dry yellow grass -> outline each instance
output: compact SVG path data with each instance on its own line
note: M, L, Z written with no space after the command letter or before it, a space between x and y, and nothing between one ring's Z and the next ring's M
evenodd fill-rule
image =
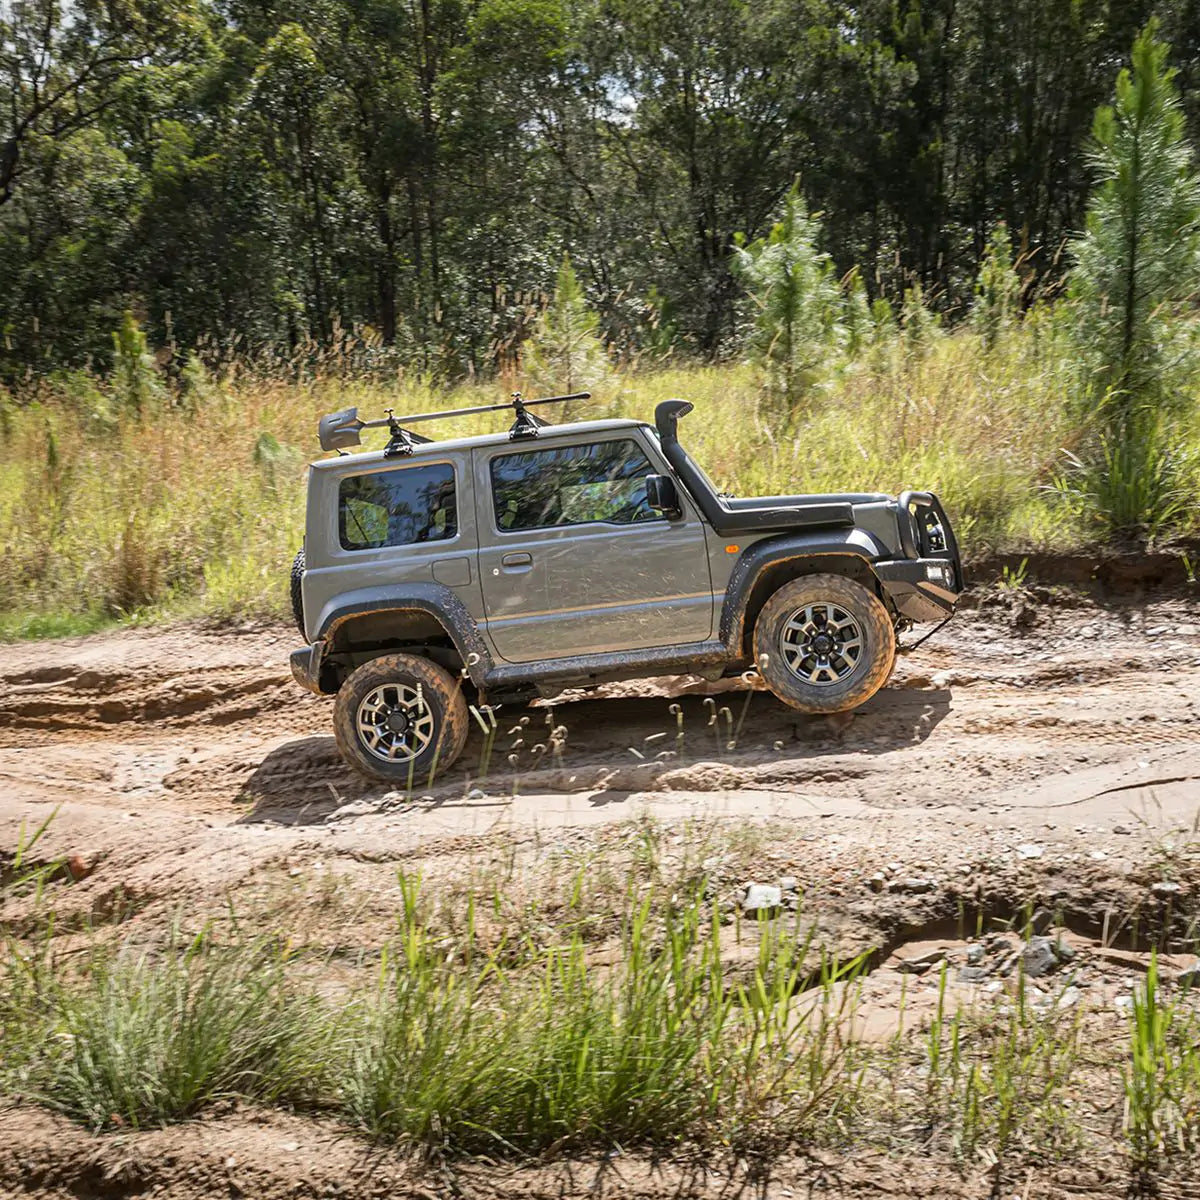
M231 615L285 612L287 567L302 538L304 465L317 451L315 428L319 414L355 403L367 415L499 401L507 396L506 382L472 382L437 391L414 379L368 380L320 374L297 383L239 372L208 385L186 406L160 401L139 416L105 417L119 407L97 387L46 387L38 404L8 404L0 424L0 633L23 635L77 631L111 619L145 619L164 614ZM934 335L917 350L896 339L850 364L835 364L798 410L785 420L763 401L757 377L749 367L671 367L615 375L572 415L624 415L650 419L659 399L684 396L697 406L683 427L688 446L719 484L739 494L914 487L938 490L953 515L967 552L1076 546L1092 536L1079 511L1046 489L1066 448L1076 445L1082 433L1069 417L1070 363L1053 333L1034 320L1009 334L990 354L969 331ZM496 428L496 417L431 427L434 434Z

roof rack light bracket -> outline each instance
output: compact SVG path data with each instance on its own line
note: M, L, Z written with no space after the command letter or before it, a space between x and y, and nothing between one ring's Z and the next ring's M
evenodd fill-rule
M415 434L401 426L394 416L391 409L386 410L390 439L384 450L384 458L411 455L416 445L430 443L433 439Z
M552 423L528 411L520 393L513 393L512 406L516 413L516 419L509 432L510 440L520 440L538 437L539 429L549 427Z

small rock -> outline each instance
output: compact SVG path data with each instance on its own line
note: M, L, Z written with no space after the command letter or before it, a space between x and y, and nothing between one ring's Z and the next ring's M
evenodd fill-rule
M1055 1002L1057 1008L1066 1008L1073 1007L1079 1000L1081 994L1077 986L1067 986L1057 998Z
M1194 987L1200 984L1200 962L1182 971L1175 977L1175 983L1182 987Z
M1182 889L1179 883L1171 881L1158 881L1151 885L1151 892L1156 896L1165 898L1179 894Z
M465 799L469 801L477 801L489 799L488 793L477 787L468 790Z
M1022 955L1022 962L1025 975L1030 978L1040 978L1050 974L1057 968L1059 961L1051 939L1044 937L1033 937L1026 946Z
M897 969L902 973L910 974L924 974L932 967L946 960L946 953L942 950L934 950L913 958L900 960L897 965Z
M1044 908L1038 908L1033 914L1030 920L1030 927L1032 932L1037 935L1041 935L1047 933L1054 923L1053 913L1049 910Z
M1077 953L1074 947L1060 939L1053 942L1053 950L1060 963L1068 963L1073 961L1077 958Z
M96 868L94 860L90 860L80 855L76 854L70 856L67 860L66 867L72 881L77 882L93 874Z
M790 875L781 877L779 886L783 892L794 892L798 891L798 878Z
M1033 843L1026 843L1017 847L1017 855L1022 859L1038 859L1042 857L1044 853L1044 848L1040 845Z
M885 876L880 873L876 873L869 878L868 883L871 890L876 893L880 892L884 889L886 882Z
M745 897L742 904L743 911L747 914L762 917L768 917L779 912L782 904L782 890L778 887L772 885L758 884L751 884L747 887Z
M978 965L982 962L986 955L986 951L983 945L976 944L969 947L966 955L967 963L973 966Z
M327 815L324 821L331 822L349 819L374 813L376 809L374 804L364 800L358 800L343 805Z
M910 878L891 881L889 890L896 892L902 892L916 894L925 894L936 890L937 886L936 881L930 878Z
M977 983L982 982L987 979L990 973L986 967L978 966L965 966L959 969L958 977L961 982L970 983Z
M1133 831L1129 827L1119 824L1113 826L1112 833L1115 835L1131 835Z

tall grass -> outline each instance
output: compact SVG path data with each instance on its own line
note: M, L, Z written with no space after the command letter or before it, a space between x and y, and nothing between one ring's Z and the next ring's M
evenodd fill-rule
M1174 1001L1163 992L1156 953L1151 959L1144 986L1134 990L1129 1021L1129 1055L1122 1073L1124 1089L1124 1122L1132 1158L1139 1169L1147 1172L1166 1155L1195 1151L1200 1145L1200 1024L1190 992Z
M403 881L404 915L373 982L358 980L332 994L278 948L260 943L219 946L207 935L153 952L97 949L80 964L52 960L50 951L8 958L0 987L0 1080L4 1091L43 1103L93 1128L136 1127L184 1118L214 1100L232 1097L333 1111L376 1138L439 1153L519 1153L614 1146L741 1145L818 1136L855 1115L845 995L836 980L857 968L834 969L786 928L769 932L753 970L732 979L722 961L719 923L699 896L663 910L645 900L629 900L615 963L595 963L577 932L542 946L496 942L485 950L472 921L456 936L432 924L414 883Z
M302 537L304 463L317 455L315 425L319 414L356 403L369 416L503 399L510 382L471 382L437 393L420 380L399 376L390 382L321 374L290 381L234 371L187 393L186 404L153 398L138 415L127 406L98 404L99 385L46 381L36 402L10 408L0 434L0 635L83 631L107 620L170 614L238 615L285 612L287 566ZM898 338L869 347L855 361L835 363L809 392L784 433L763 404L759 377L747 367L681 367L616 375L577 416L621 415L649 419L658 400L685 395L698 406L683 428L690 447L720 485L741 494L918 487L937 489L949 506L968 552L1073 546L1096 536L1095 506L1046 487L1059 476L1063 450L1079 450L1092 434L1066 404L1075 373L1051 316L1038 313L988 347L970 330L928 333L918 346ZM432 428L435 435L495 429L500 418L481 418Z
M1045 1154L1063 1154L1078 1138L1077 1122L1071 1113L1071 1084L1081 1065L1079 1009L1060 1006L1055 995L1035 1007L1023 976L1018 978L1014 996L994 1012L947 1011L946 1001L947 970L940 977L937 1007L926 1037L925 1056L926 1101L930 1131L944 1135L957 1156L968 1161L980 1157L991 1162L999 1175L1016 1147Z
M98 952L85 968L84 983L60 977L42 957L27 961L21 983L27 1015L40 1017L39 1037L49 1040L50 1051L27 1056L34 1063L26 1078L29 1095L95 1129L114 1126L138 1127L181 1118L220 1098L243 1097L269 1102L300 1103L318 1096L323 1080L321 1063L310 1032L321 1016L314 998L298 992L288 982L278 950L253 945L236 952L215 948L201 938L160 955Z
M980 1002L952 996L944 970L927 1026L903 1028L889 1041L863 1040L861 960L839 966L820 954L791 918L725 929L701 879L689 893L630 888L615 931L596 940L582 879L552 928L507 921L499 893L484 904L469 896L459 921L402 876L399 927L377 955L337 967L267 940L220 942L213 931L153 947L84 945L58 957L49 938L22 946L10 937L0 949L0 1097L43 1104L93 1129L136 1128L184 1119L219 1101L235 1099L324 1113L378 1141L435 1156L577 1154L617 1147L659 1151L701 1149L757 1158L812 1145L932 1152L971 1170L987 1165L995 1193L1034 1162L1098 1152L1097 1129L1126 1137L1130 1164L1143 1177L1198 1147L1195 1114L1200 1104L1200 1030L1188 999L1165 996L1155 963L1134 998L1126 1040L1111 1036L1123 1020L1015 980L1011 990Z

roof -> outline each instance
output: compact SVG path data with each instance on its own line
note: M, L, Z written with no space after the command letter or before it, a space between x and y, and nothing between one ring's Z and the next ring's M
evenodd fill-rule
M480 447L511 446L515 449L531 449L542 443L556 441L569 436L639 428L650 428L647 422L628 418L612 418L540 427L537 438L511 439L508 429L481 435L432 441L414 445L411 455L385 456L383 449L347 454L333 455L312 461L312 469L363 468L379 463L400 465L404 462L429 457L442 457L448 453Z

